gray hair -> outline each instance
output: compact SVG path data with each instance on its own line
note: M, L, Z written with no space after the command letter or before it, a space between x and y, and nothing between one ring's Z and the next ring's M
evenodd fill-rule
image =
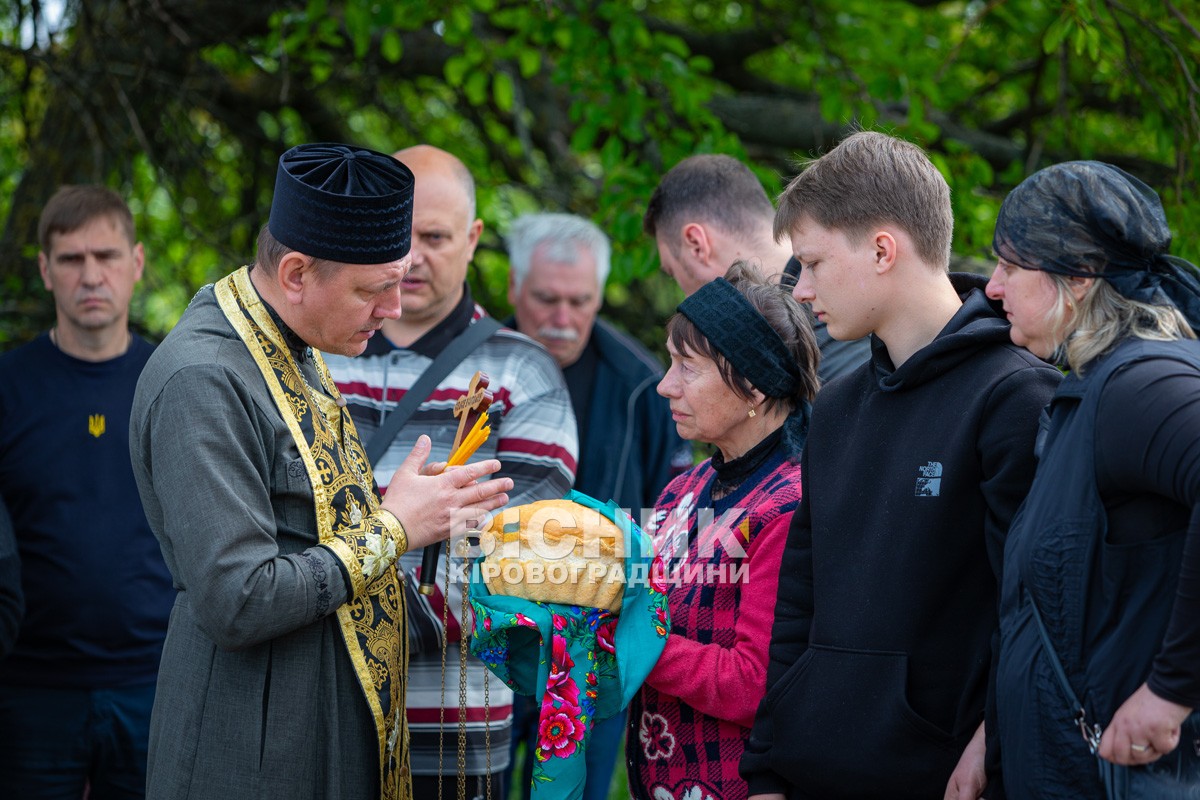
M583 217L561 213L536 213L524 215L515 220L506 238L514 288L519 289L529 271L534 251L541 245L548 247L546 255L556 261L569 264L577 264L579 248L589 251L595 262L597 284L602 293L609 273L611 249L609 239L598 226Z

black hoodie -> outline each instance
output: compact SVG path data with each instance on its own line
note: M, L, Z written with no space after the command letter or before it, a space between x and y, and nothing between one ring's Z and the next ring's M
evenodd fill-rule
M815 404L803 465L803 497L793 520L783 562L770 654L768 685L741 768L752 792L784 791L794 798L941 798L955 765L984 716L997 615L997 589L1005 532L1033 477L1036 422L1062 376L1058 371L1012 343L1002 311L984 296L979 276L953 275L964 304L935 340L894 369L885 345L873 336L871 361L823 388Z

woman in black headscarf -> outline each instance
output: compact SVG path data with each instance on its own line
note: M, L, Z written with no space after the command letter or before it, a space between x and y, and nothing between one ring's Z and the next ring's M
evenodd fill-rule
M1117 168L1098 162L1068 162L1036 172L1009 194L1000 211L993 245L999 260L986 292L1007 311L1013 341L1071 369L1049 406L1034 483L1008 534L1002 592L1001 648L996 683L1000 748L1006 794L1014 798L1193 797L1200 793L1200 681L1200 347L1194 332L1200 324L1200 286L1193 265L1166 254L1171 238L1160 201L1151 188Z

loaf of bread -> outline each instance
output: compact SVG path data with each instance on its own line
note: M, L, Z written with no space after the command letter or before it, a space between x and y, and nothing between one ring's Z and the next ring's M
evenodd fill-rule
M606 609L615 613L620 610L625 586L624 564L625 552L624 534L616 524L597 510L568 500L545 500L505 509L493 517L482 538L484 553L491 547L481 566L481 574L491 594L521 597L529 600Z

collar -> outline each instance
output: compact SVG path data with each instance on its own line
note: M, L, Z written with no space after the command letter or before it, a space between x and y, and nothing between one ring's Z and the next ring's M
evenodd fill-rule
M312 351L310 346L299 337L283 320L273 307L259 294L259 298L263 306L283 337L284 343L289 350L298 365L306 363L311 359Z
M407 348L398 347L382 334L371 337L363 356L385 355L396 350L407 350L431 359L435 358L481 314L476 315L476 307L469 286L464 283L463 297L450 313L431 329Z

